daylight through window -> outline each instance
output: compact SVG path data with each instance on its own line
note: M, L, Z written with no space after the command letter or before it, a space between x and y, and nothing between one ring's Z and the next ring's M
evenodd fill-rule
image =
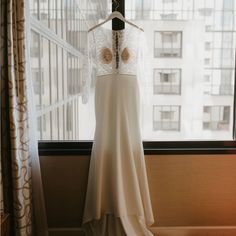
M148 83L149 103L142 107L142 134L144 140L158 141L221 140L232 140L233 136L234 115L234 105L236 26L236 2L232 0L188 0L125 0L126 18L143 27L148 41L151 73ZM105 19L111 11L111 0L30 0L30 43L31 69L37 113L38 140L89 140L93 139L95 123L93 99L88 106L81 103L81 91L84 59L87 42L87 29ZM92 73L96 74L96 67ZM111 24L107 26L111 28Z

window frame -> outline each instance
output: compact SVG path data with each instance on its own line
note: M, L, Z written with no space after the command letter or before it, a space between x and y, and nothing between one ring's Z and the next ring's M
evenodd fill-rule
M154 41L153 48L154 46L153 52L154 58L157 59L181 59L183 56L183 31L177 30L154 30L153 37L154 37ZM180 35L180 51L178 56L167 56L159 55L159 57L157 52L156 54L156 49L158 49L158 47L156 47L156 34L160 33L159 34L167 33L171 33L171 34L175 33ZM173 54L173 39L172 37L171 48L171 54ZM162 48L160 49L164 50L165 48L163 46L163 40L162 43Z
M143 141L144 155L186 155L193 154L191 155L204 154L236 154L236 141ZM91 155L93 142L91 141L73 141L75 142L61 141L56 142L52 141L39 141L38 145L39 147L39 156L73 156L77 155L80 156L84 156Z
M180 132L181 122L181 106L179 105L153 105L153 131L158 131L175 132ZM163 112L163 107L164 108L168 107L170 109L167 112L174 112L173 109L173 108L177 108L178 110L178 121L172 121L172 119L167 119L171 127L172 122L178 122L178 128L176 129L170 127L166 129L163 126L164 120L165 120L162 116L164 111L165 113L166 111L164 110ZM156 111L161 112L160 119L161 120L156 120L155 118L156 116ZM159 129L154 127L156 126L155 123L156 123L159 122L161 127Z
M231 141L175 141L143 141L144 154L149 155L159 155L157 154L166 155L175 155L179 154L183 155L194 154L236 154L236 121L233 124L233 136ZM62 156L79 155L77 156L86 155L90 155L92 150L93 141L50 141L44 140L42 141L38 141L38 148L40 156L51 156L55 155L58 156ZM233 119L236 120L236 60L235 61L235 68L234 79L235 83L234 86L234 90ZM182 55L182 34L181 36L181 57ZM35 25L36 29L38 27Z
M181 96L182 91L181 87L182 83L182 68L153 68L153 95L166 95ZM171 71L178 71L179 73L179 80L177 85L178 87L178 93L170 92L164 92L163 90L163 86L164 82L161 82L161 76L160 79L160 83L156 83L157 77L156 78L156 73L163 73L163 71L170 71L170 74L174 72ZM161 86L161 89L162 91L158 93L158 90L156 93L156 86ZM173 81L172 81L168 83L171 88L173 85Z
M229 112L229 115L230 115L230 111L230 106L226 105L210 105L212 106L207 105L205 106L203 106L203 113L206 114L208 113L209 115L210 118L209 121L207 121L203 120L203 126L204 128L204 123L209 123L210 125L208 129L206 128L204 129L203 127L203 130L209 130L213 132L216 131L221 131L221 129L215 129L213 125L211 124L217 123L217 126L225 122L224 117L221 121L220 117L221 113L221 109L223 108L223 118L225 113L224 114L226 107ZM215 120L213 117L213 111L217 109L218 109L217 116L218 114L218 119ZM229 116L227 120L226 123L226 125L229 125L230 123L230 116ZM205 111L205 108L210 108L208 112ZM226 128L229 129L229 128L230 127Z

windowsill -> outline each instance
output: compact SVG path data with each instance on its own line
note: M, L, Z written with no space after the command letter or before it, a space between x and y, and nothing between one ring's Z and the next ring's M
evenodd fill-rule
M182 154L180 155L193 154L236 154L236 141L187 141L185 142L181 141L155 142L151 142L143 141L144 153L147 155L159 155L157 154L166 155L177 155ZM50 141L43 141L45 142L39 141L39 156L56 156L54 155L62 156L69 155L67 156L74 155L91 155L92 146L93 142L91 141L80 141L76 142L66 141L56 141L58 142Z

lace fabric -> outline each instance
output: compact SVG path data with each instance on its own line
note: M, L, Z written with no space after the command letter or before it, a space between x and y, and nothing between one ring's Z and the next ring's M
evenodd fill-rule
M147 100L147 89L151 78L148 47L146 41L144 33L138 29L128 25L126 29L120 30L112 30L100 27L88 33L88 40L86 54L84 62L84 71L82 83L82 99L83 103L87 103L89 99L89 95L91 91L91 84L93 79L97 80L100 76L112 74L120 74L135 75L138 80L141 95L141 99L144 104ZM96 68L96 78L93 78L92 68Z

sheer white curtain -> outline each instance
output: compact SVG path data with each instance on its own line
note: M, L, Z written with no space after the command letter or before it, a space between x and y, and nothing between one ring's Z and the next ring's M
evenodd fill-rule
M43 190L42 178L41 173L40 163L38 151L37 125L36 110L34 98L33 83L31 74L30 57L30 14L29 1L26 1L26 46L27 44L26 53L26 66L27 88L28 102L29 132L30 146L29 144L30 149L30 153L32 162L32 174L33 196L33 202L35 225L35 232L37 236L48 236L48 232L47 219L45 204Z

